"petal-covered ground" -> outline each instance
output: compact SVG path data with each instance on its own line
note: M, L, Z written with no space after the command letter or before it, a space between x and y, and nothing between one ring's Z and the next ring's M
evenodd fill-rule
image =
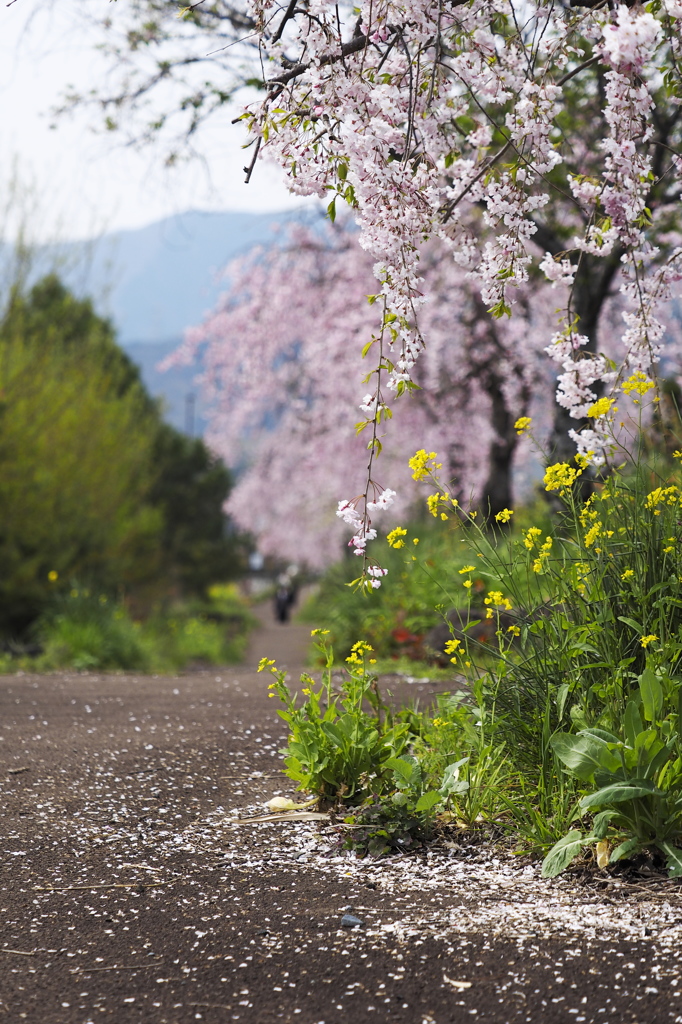
M0 679L0 777L3 781L0 943L0 1015L8 1021L72 1024L101 1021L183 1024L190 1021L310 1024L375 1021L452 1024L470 1020L498 1022L682 1022L682 890L677 882L631 883L605 878L582 886L576 879L540 880L538 869L487 849L455 842L433 848L428 854L373 862L342 851L339 829L324 821L242 823L274 796L293 794L279 770L284 728L266 694L268 678L253 671L258 657L267 655L296 668L307 629L269 626L256 636L251 657L243 669L215 670L172 678L85 674L19 675ZM358 927L343 927L344 914L364 922Z

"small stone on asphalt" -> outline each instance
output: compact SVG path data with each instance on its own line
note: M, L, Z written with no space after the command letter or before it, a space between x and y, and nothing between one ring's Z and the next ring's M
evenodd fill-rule
M362 920L350 914L344 914L341 920L341 926L347 928L352 928L361 927L365 924Z

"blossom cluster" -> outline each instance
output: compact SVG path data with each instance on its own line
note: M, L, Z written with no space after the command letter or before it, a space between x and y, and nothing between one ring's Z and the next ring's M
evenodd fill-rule
M361 232L360 243L374 262L383 308L380 365L387 391L399 394L410 388L426 340L419 321L428 299L421 266L425 240L436 237L478 285L483 301L496 317L511 313L535 259L550 283L566 290L565 330L548 345L560 365L557 400L577 420L583 420L603 391L615 388L620 376L596 350L594 338L573 316L573 291L588 260L615 262L626 303L623 362L627 372L647 372L658 357L662 331L657 311L681 276L682 254L656 244L652 189L665 218L682 175L682 162L670 141L660 144L661 119L652 117L655 102L665 102L673 113L682 96L679 0L667 0L658 8L553 5L540 0L524 5L521 20L516 6L499 0L480 0L443 6L438 0L362 0L347 18L333 0L318 0L284 13L278 0L251 0L269 73L265 98L251 105L244 114L262 152L283 164L294 192L330 197L333 212L337 196L354 207ZM598 464L608 457L611 431L608 413L569 433L582 454ZM575 234L568 247L543 248L547 227L557 220ZM361 400L362 413L375 425L387 409L378 386ZM661 96L661 69L667 68L667 101Z

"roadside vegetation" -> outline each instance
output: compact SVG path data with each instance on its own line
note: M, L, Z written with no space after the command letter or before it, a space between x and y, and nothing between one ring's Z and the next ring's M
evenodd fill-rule
M543 487L558 509L550 515L550 504L523 513L505 509L487 528L474 511L463 510L431 472L436 454L423 452L421 479L430 476L437 489L426 501L442 536L418 526L393 529L386 540L395 582L363 599L348 586L346 566L338 567L324 580L318 622L333 603L328 629L315 630L324 668L322 685L305 676L296 695L273 663L264 660L290 730L286 774L327 806L334 805L348 827L348 845L373 854L415 847L443 828L473 830L489 838L506 839L515 851L543 855L543 874L552 877L583 853L602 869L642 855L665 867L671 876L682 876L682 544L682 451L660 444L653 448L640 428L639 452L590 480L584 458L547 467ZM400 651L401 642L418 655L448 661L453 686L428 709L395 709L378 688L377 670ZM426 640L438 614L446 629L441 650L427 649ZM637 373L623 387L643 399L654 385ZM336 686L341 661L344 681Z

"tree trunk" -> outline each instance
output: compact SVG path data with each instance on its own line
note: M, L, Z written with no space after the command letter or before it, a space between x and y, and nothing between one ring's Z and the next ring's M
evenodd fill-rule
M600 317L614 277L620 265L621 251L619 247L608 258L598 258L584 253L575 277L571 311L578 321L576 331L589 339L581 351L589 355L596 355L599 350L598 330ZM569 430L580 431L588 422L586 418L576 419L570 416L568 410L557 404L549 447L549 463L570 461L575 456L575 444L568 435ZM604 386L597 382L592 386L598 398Z
M517 432L512 428L517 416L508 409L499 378L492 374L488 380L481 380L481 385L491 401L491 425L495 434L489 449L488 464L488 476L484 485L481 498L481 511L484 516L493 517L503 510L513 507L513 484L512 477L514 456L518 440Z

